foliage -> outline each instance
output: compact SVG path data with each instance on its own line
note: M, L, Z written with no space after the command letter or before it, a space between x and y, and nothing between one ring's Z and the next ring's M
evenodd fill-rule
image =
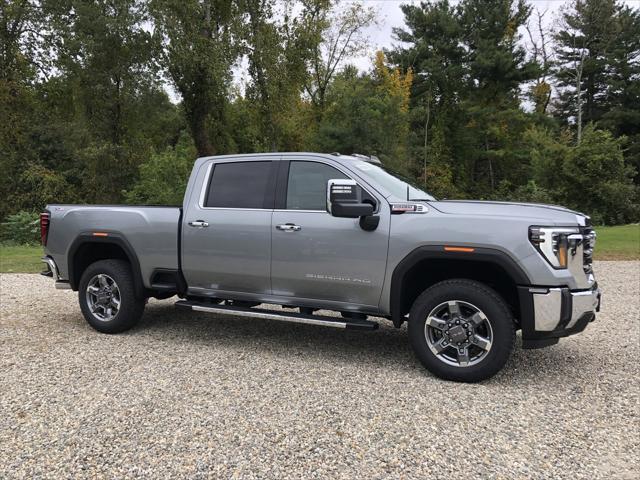
M531 180L527 182L527 184L518 186L514 189L513 185L507 181L503 181L498 188L496 198L511 201L544 204L553 204L555 201L551 193L544 188L538 185L535 180Z
M533 129L527 132L526 139L527 145L530 149L533 183L544 189L543 199L547 196L556 203L589 213L596 224L615 224L639 218L638 205L639 188L633 183L634 169L625 162L623 154L624 138L616 138L608 131L596 129L592 124L585 129L581 145L574 145L571 137L566 135L558 140L554 139L546 131Z
M566 204L580 210L590 212L594 222L598 224L614 224L623 223L628 219L638 219L638 187L633 184L632 179L635 172L631 166L625 164L622 151L623 138L615 139L609 131L596 130L591 124L585 131L581 144L571 151L563 166L562 172L566 187Z
M527 0L436 0L401 5L406 25L395 30L396 47L374 55L370 69L358 70L348 60L371 53L367 33L379 20L368 3L328 0L11 0L0 3L0 197L0 220L21 211L38 211L51 202L130 202L179 204L194 158L203 155L268 151L335 151L378 155L383 162L416 179L438 197L484 198L561 204L588 213L598 222L609 224L640 220L640 9L617 0L568 0L552 28Z
M240 55L240 44L238 34L240 18L237 3L230 0L150 0L151 13L163 46L161 60L182 98L185 115L199 155L204 156L224 152L228 144L228 133L224 129L228 87L231 82L231 68Z
M152 154L149 160L141 165L139 179L130 191L125 193L126 201L130 203L145 204L157 204L182 205L185 188L192 169L196 152L192 139L183 133L176 145L168 148L162 152Z
M247 87L246 98L256 104L258 114L255 119L259 130L261 150L279 151L288 140L287 122L300 97L300 93L308 78L307 65L317 50L321 39L321 31L325 26L319 21L324 11L328 9L329 3L323 0L317 0L303 4L299 13L295 14L291 4L283 4L283 15L275 15L279 3L274 0L244 0L243 4L245 12L242 33L251 83Z
M39 215L25 211L20 212L10 215L6 219L0 226L0 242L21 245L35 244L40 241L39 234Z
M364 29L375 24L376 20L375 11L359 3L354 2L342 8L336 0L333 11L329 8L333 2L317 0L312 10L314 14L312 20L314 41L312 47L312 53L309 63L309 75L305 84L305 90L310 97L318 118L323 116L326 106L327 97L332 82L344 61L365 51L367 38L363 33Z
M375 155L397 167L403 168L403 161L406 157L405 147L409 131L408 116L408 99L412 76L410 72L403 76L400 71L388 68L384 63L384 55L379 51L373 75L360 75L354 67L347 68L336 77L328 101L326 110L320 123L316 140L318 149L322 151L338 151L342 153L351 153L356 152Z

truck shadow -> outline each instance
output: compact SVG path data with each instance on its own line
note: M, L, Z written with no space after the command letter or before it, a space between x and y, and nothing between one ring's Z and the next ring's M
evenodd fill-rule
M379 369L389 367L407 372L407 368L425 377L436 378L423 368L412 352L407 336L406 325L399 329L394 328L390 322L379 318L380 329L373 331L355 331L269 320L258 320L229 315L220 315L182 311L170 304L163 303L149 305L139 325L128 334L159 336L166 342L178 342L210 347L221 346L234 348L243 354L269 353L283 356L283 360L299 357L310 357L326 364L360 362ZM504 384L521 385L545 381L566 383L584 373L585 362L591 363L597 360L582 349L561 343L555 346L540 350L522 350L520 336L518 335L515 352L501 373L481 385Z
M152 304L146 310L142 320L131 333L138 334L165 335L186 342L210 345L222 344L240 348L263 349L283 355L313 355L346 359L352 356L358 357L358 361L381 363L415 363L406 334L406 327L395 329L392 324L384 319L379 319L380 329L373 331L359 331L292 323L274 320L245 318L240 316L210 314L180 310L168 304Z

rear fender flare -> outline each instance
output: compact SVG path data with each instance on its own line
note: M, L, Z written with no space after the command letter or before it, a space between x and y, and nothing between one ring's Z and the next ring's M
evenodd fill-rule
M76 292L79 288L80 278L76 278L75 270L74 266L78 250L83 246L88 244L111 245L115 245L122 249L127 257L132 268L134 284L136 296L142 298L148 296L143 281L139 261L134 249L122 234L115 232L105 232L107 236L95 236L93 232L83 232L77 236L70 246L67 257L68 261L69 283L72 289Z

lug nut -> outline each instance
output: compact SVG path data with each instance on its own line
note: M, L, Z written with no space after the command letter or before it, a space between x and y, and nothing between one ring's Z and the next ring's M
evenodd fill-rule
M460 321L458 320L456 320L455 324L458 325L460 324Z

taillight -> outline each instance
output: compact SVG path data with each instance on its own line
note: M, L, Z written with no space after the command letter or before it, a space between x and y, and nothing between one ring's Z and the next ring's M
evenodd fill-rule
M40 214L40 224L41 244L46 247L50 220L50 215L47 211Z

